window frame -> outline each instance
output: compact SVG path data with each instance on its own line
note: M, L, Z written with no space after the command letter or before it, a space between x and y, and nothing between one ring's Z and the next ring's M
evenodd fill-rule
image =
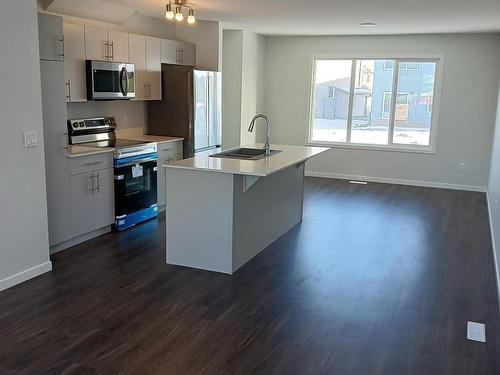
M309 84L310 92L308 112L308 124L306 137L307 141L306 144L312 146L323 146L335 148L358 149L365 150L419 153L426 153L435 154L437 147L438 124L442 82L443 77L444 55L428 54L315 54L310 54L310 67ZM356 143L322 141L312 140L314 115L313 111L315 99L315 92L314 88L315 80L316 60L352 60L353 71L356 65L356 60L395 60L393 79L393 92L397 92L397 86L399 71L399 62L436 63L436 66L433 96L433 109L431 117L431 121L429 145L410 145L393 143L394 123L394 119L390 118L389 131L389 139L387 145ZM352 130L352 118L351 113L349 113L346 138L350 140L350 134ZM352 111L352 93L349 99L349 112ZM391 112L391 116L394 116L394 103L392 103ZM351 87L355 84L354 79L351 79ZM355 71L350 74L355 77Z

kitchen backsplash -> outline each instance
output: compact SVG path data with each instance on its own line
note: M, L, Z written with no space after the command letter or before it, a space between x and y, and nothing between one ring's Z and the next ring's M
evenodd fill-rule
M99 117L114 116L118 125L116 130L119 137L127 137L144 134L147 122L147 103L136 101L90 101L78 103L67 103L67 111L68 119Z

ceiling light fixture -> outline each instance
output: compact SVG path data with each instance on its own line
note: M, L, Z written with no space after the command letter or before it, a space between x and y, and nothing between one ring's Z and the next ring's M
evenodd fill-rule
M173 20L175 16L173 10L172 12L172 7L170 1L166 6L165 18L168 20Z
M376 23L372 22L363 22L359 24L361 25L359 26L366 27L372 27L376 26Z
M184 18L181 7L177 6L179 7L176 7L175 16L175 20L180 22L183 21Z
M184 8L188 9L188 13L187 22L190 24L195 24L196 20L194 13L194 9L188 4L188 0L170 0L166 5L165 18L170 21L174 20L178 22L182 22L184 20L184 16L183 12ZM175 14L173 9L175 8Z

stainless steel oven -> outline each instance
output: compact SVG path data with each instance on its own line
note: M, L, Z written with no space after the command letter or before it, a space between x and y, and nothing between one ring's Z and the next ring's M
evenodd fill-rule
M87 100L110 100L131 99L135 98L135 68L133 64L91 60L86 60L87 96Z

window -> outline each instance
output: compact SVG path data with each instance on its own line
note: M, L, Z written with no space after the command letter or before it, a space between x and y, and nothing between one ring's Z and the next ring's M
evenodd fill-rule
M410 62L400 62L399 66L399 70L418 70L419 66L418 63ZM384 69L387 70L392 70L394 67L394 60L385 60L384 65Z
M413 149L430 150L434 94L436 81L437 59L422 60L398 59L315 59L309 142L314 143L326 143Z

